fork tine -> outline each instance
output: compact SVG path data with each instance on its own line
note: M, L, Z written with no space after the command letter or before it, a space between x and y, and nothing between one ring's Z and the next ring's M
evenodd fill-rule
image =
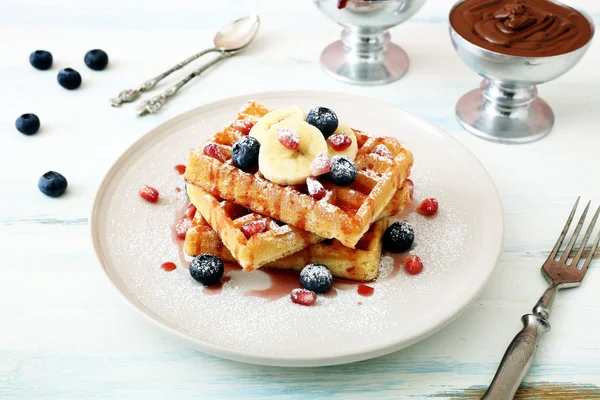
M570 264L576 267L582 255L588 241L592 233L600 213L600 206L599 206L593 217L581 243L580 248Z
M560 235L558 240L555 245L551 253L548 258L548 262L550 260L554 260L559 249L569 229L571 223L575 214L580 198L581 197L578 197L575 203L566 223Z
M586 206L584 210L569 242L563 254L560 259L561 263L565 264L572 250L580 232L586 217L591 201L589 201Z
M590 253L586 259L584 264L582 268L582 272L584 276L591 262L598 247L598 245L600 241L600 232L599 232L595 240Z

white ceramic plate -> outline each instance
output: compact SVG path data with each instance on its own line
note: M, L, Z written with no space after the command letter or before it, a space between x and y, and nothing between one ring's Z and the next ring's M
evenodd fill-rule
M161 125L144 136L122 155L109 171L98 191L91 218L93 242L103 269L128 304L154 323L206 353L230 359L259 364L287 366L313 366L346 363L383 355L413 344L440 329L458 315L477 295L491 275L501 251L503 232L502 209L496 190L487 173L472 154L448 134L416 116L386 104L353 95L318 92L274 92L253 94L220 101L187 112ZM436 197L440 204L439 214L431 219L413 213L407 217L414 227L416 236L413 253L420 256L425 266L421 274L412 277L402 270L392 278L393 260L384 256L381 271L382 279L372 284L376 292L370 297L361 297L354 288L339 291L335 298L320 297L314 307L297 306L286 296L274 301L247 295L249 291L270 287L270 277L260 270L249 273L235 270L219 294L207 294L180 264L180 248L172 242L172 228L176 213L186 203L182 180L173 167L185 163L189 150L197 147L232 118L248 99L256 99L271 108L295 104L307 110L318 104L332 108L344 123L375 135L396 136L414 153L415 161L412 178L415 183L415 198ZM138 188L145 184L153 185L161 192L158 204L147 203L138 196ZM179 267L170 273L159 267L166 261L175 262Z

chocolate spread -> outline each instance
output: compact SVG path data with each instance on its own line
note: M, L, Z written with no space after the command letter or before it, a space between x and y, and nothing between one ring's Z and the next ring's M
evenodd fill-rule
M454 30L465 39L474 44L488 50L510 55L528 57L539 57L560 55L573 51L587 44L592 36L592 27L586 18L575 9L549 0L467 0L455 7L450 16L450 22Z

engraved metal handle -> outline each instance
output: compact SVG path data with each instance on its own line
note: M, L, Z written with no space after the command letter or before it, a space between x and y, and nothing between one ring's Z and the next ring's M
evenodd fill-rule
M191 56L180 62L168 70L155 77L144 82L136 89L130 89L121 91L117 97L110 99L110 104L114 107L118 107L123 103L131 102L137 99L142 93L150 90L160 81L172 73L182 68L191 62L204 55L213 52L221 51L216 48L211 48L202 51Z
M221 52L220 56L205 64L193 72L171 87L166 90L161 94L143 102L137 109L137 113L139 116L143 116L147 114L158 112L171 96L175 95L181 87L213 65L228 57L232 56L235 52Z
M549 331L551 327L548 321L550 312L549 310L554 296L558 290L558 286L554 286L549 287L539 300L533 310L533 314L527 314L522 317L523 328L515 337L508 347L497 371L488 389L483 396L481 400L512 400L524 378L529 370L535 356L539 343L542 334Z

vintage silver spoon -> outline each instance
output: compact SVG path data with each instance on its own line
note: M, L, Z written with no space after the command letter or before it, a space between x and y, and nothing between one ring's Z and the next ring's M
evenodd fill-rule
M209 49L204 50L189 57L165 72L145 82L136 89L131 89L120 92L118 96L110 100L110 104L115 107L119 106L123 103L135 101L143 92L150 91L157 83L172 73L182 68L191 62L204 55L214 52L220 52L221 56L206 66L203 70L209 66L225 58L238 52L248 45L253 40L257 33L260 25L260 21L258 15L254 15L238 19L222 27L217 33L214 38L214 47Z

